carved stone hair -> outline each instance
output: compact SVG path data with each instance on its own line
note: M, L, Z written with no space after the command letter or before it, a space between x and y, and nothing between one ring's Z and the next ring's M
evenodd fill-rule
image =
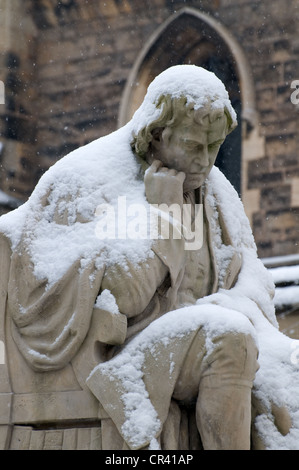
M134 135L131 145L132 149L139 157L144 158L148 151L152 140L154 131L157 130L162 130L166 127L173 127L182 120L182 118L189 115L191 117L199 124L201 123L204 117L209 116L211 122L224 115L227 117L227 135L237 126L228 108L224 107L220 108L213 107L213 102L207 101L205 106L197 109L194 108L194 104L192 103L187 104L187 99L183 96L179 98L174 98L170 95L161 95L157 103L157 108L161 108L161 113L157 119L151 122L140 130L137 135Z

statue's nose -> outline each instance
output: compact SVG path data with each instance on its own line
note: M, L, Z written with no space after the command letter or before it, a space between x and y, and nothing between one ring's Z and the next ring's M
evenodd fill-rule
M200 153L200 155L197 155L195 159L193 161L193 165L200 168L207 167L209 164L209 154L207 148L204 148Z
M207 148L205 146L202 153L201 164L202 166L207 167L209 164L209 153Z

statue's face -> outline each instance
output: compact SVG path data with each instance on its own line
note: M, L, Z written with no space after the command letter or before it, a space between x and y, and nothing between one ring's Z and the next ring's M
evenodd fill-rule
M159 140L154 142L155 153L155 157L161 161L166 167L179 171L183 171L186 175L184 186L184 191L189 191L200 187L207 177L211 169L214 164L220 147L227 135L227 120L226 116L222 114L211 123L208 116L205 116L200 124L195 122L194 118L186 116L177 124L173 127L164 129L162 134Z

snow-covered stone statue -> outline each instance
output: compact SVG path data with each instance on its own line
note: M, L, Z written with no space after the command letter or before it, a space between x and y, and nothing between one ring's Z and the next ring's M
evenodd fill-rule
M214 164L221 144L236 125L236 117L223 84L214 74L196 66L184 65L167 69L153 81L141 106L126 126L73 152L56 163L41 179L27 203L0 219L1 265L0 339L6 350L0 369L0 439L2 448L66 448L133 449L299 449L299 388L297 352L298 344L278 331L272 299L275 290L272 279L257 256L252 233L241 202L234 189Z

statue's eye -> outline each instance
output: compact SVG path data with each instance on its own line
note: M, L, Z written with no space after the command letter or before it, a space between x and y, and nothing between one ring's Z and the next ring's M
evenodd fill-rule
M221 141L217 141L210 144L209 144L208 148L212 150L213 149L219 148L222 145L223 141L224 140L219 140Z
M203 147L202 146L201 144L197 142L192 140L182 139L181 142L183 146L186 150L199 150Z

